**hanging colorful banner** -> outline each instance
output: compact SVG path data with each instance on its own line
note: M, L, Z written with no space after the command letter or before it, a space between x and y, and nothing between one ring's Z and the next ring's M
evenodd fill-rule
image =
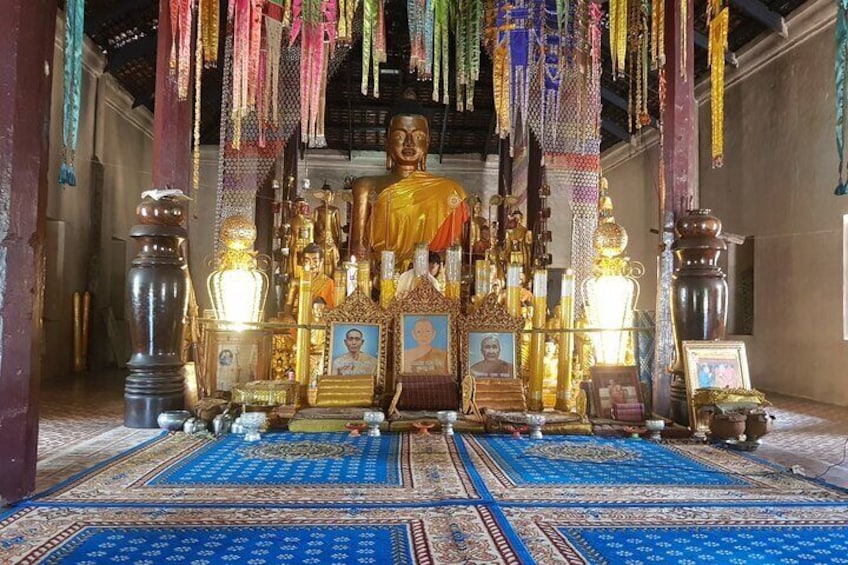
M63 134L63 149L58 181L61 185L76 186L74 163L78 136L82 80L82 65L84 34L84 0L68 0L66 9L64 58Z

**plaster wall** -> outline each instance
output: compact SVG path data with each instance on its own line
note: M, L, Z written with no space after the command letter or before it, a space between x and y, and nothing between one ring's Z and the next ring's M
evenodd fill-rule
M848 352L843 327L845 292L843 216L848 213L848 200L832 195L837 181L837 162L834 139L835 119L833 75L834 61L834 11L830 3L815 2L802 9L789 20L789 41L768 35L739 55L739 70L728 70L725 104L725 156L723 168L711 168L709 82L699 85L700 202L722 218L725 231L755 237L755 322L752 336L727 336L746 341L753 387L848 406L848 385L845 380ZM623 148L634 155L622 162L621 148L610 151L602 157L607 169L618 220L631 232L630 256L644 261L657 238L643 227L654 227L656 145L643 152ZM627 200L624 191L630 192L641 204ZM649 287L647 278L643 282L643 300Z
M700 107L701 140L700 165L702 206L713 208L729 231L755 237L755 316L753 336L744 338L748 345L752 379L755 387L848 406L848 385L845 380L845 368L848 364L848 345L843 334L842 218L848 211L848 200L833 195L838 163L834 144L835 118L833 77L834 59L834 25L829 25L784 55L778 57L726 91L726 155L724 168L712 169L709 154L709 103Z
M89 40L85 41L82 91L75 167L77 183L74 187L58 185L58 172L62 157L63 101L63 57L64 19L62 15L57 20L51 101L49 182L47 207L48 229L44 323L42 343L42 376L47 379L66 377L72 368L73 346L73 321L72 294L92 290L89 366L95 367L114 362L104 320L110 307L118 323L114 326L122 343L126 337L123 321L125 276L136 248L127 236L135 218L134 210L141 192L150 187L152 156L152 115L145 109L132 107L132 98L119 87L112 77L103 73L105 58ZM102 209L99 238L91 232L98 226L94 207L93 170L95 156L103 167Z

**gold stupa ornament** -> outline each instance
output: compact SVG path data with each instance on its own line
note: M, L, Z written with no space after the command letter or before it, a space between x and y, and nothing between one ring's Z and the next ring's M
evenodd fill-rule
M208 291L218 320L232 324L232 330L244 329L243 324L261 320L269 284L267 275L258 267L257 254L253 249L257 234L256 228L252 221L243 216L231 216L223 221L220 231L220 240L224 248L219 255L216 268L208 277L207 282Z
M639 286L636 280L645 270L639 262L631 262L629 258L623 255L628 242L628 234L624 227L615 221L612 200L608 193L607 180L602 178L598 223L593 242L598 255L592 265L592 276L583 282L583 297L588 326L601 331L590 332L597 364L606 365L626 364L632 360L630 332L622 329L633 327L633 311L639 292Z

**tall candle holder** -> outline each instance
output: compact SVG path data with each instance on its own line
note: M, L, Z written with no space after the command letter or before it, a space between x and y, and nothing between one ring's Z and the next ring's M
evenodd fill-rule
M490 263L484 259L478 259L475 263L475 277L474 281L475 285L475 291L474 295L476 304L478 305L482 303L485 298L491 291L491 270Z
M382 308L386 309L394 297L396 288L395 285L395 255L394 251L388 250L384 250L381 254L381 269L380 292L380 304Z
M446 280L445 295L448 298L459 301L461 292L462 251L462 248L458 245L451 245L446 252L446 260L445 264L446 268L445 276Z
M570 411L574 408L572 400L572 394L573 378L571 361L573 353L574 338L573 333L569 330L573 329L574 321L574 302L575 280L574 271L569 268L562 275L560 310L560 323L558 375L555 409L563 411Z
M512 263L507 267L506 296L506 301L507 309L510 315L517 318L521 316L521 276L522 268L520 264Z
M528 405L530 410L541 412L543 408L544 358L545 336L544 330L546 322L547 298L547 269L538 269L534 271L533 286L534 301L533 316L533 326L534 332L531 337L530 359L531 371L529 385L529 400Z

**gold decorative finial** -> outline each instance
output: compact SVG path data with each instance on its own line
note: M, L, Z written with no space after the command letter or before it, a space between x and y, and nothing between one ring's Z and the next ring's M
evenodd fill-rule
M596 250L602 257L611 258L620 256L624 251L628 243L628 234L624 227L616 223L613 213L613 203L611 198L608 194L608 181L602 177L601 182L601 192L599 200L598 225L594 238L594 245Z

